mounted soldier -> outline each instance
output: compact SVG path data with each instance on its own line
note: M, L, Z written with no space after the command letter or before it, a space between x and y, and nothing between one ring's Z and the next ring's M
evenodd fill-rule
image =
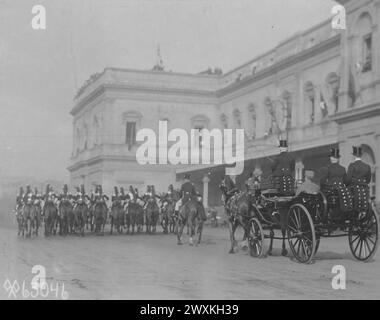
M345 168L339 164L339 157L340 159L339 149L333 147L330 152L330 164L327 166L321 169L321 177L320 182L321 190L325 193L327 197L334 201L333 196L336 195L338 196L340 210L344 212L348 212L352 210L353 206L352 197L348 189L345 184L345 181L347 181L347 176Z
M26 187L26 191L23 197L23 201L25 205L30 205L34 203L35 196L34 195L29 185Z
M276 157L271 166L273 183L274 183L274 187L280 195L294 195L294 180L293 173L295 170L295 161L293 157L288 153L288 145L286 140L280 140L279 148L280 154Z
M353 203L355 211L365 211L368 209L369 201L369 184L371 181L371 167L367 164L362 161L362 148L354 146L353 149L354 162L349 165L347 172L347 176L345 182L349 189L353 197Z
M185 174L184 178L184 182L181 186L180 193L181 198L176 202L175 211L175 213L177 216L180 209L180 207L185 206L189 201L194 200L198 201L199 202L197 198L198 194L193 183L190 180L190 176L189 174ZM200 203L202 206L203 210L200 210L201 218L203 221L207 220L207 217L204 209L202 203Z
M17 209L22 207L24 203L23 201L24 195L24 190L22 186L21 188L20 186L19 193L16 198L16 211Z

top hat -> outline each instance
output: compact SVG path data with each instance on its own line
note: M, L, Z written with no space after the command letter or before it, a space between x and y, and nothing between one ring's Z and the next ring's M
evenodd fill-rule
M68 187L67 184L64 184L63 189L64 192L67 192L68 191Z
M77 185L76 190L78 192L80 192L80 189Z
M83 193L84 195L85 191L83 183L80 188L81 192L82 193Z
M362 155L362 148L360 147L353 146L353 150L352 154L357 157L361 157Z
M280 140L279 143L280 143L279 146L281 148L287 148L288 147L287 140Z
M47 184L46 187L46 193L48 193L50 189L50 184Z
M340 158L340 153L338 148L331 148L330 151L330 157L337 158L337 159Z

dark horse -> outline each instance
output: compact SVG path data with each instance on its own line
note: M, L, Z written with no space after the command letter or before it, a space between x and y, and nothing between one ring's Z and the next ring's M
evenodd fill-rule
M144 221L144 210L142 206L136 202L132 201L130 201L127 207L127 212L126 216L127 222L127 231L129 234L129 229L131 226L131 234L135 234L135 226L136 228L137 233L138 233L142 232Z
M89 210L86 203L85 202L81 202L76 204L73 210L74 216L74 233L76 229L77 230L78 230L81 236L84 236L84 232L87 221Z
M111 225L110 234L113 234L113 228L115 225L115 228L120 235L123 231L123 230L125 223L125 214L121 201L115 200L112 205L110 219Z
M104 235L104 229L107 218L107 213L108 209L107 206L104 201L96 201L93 207L93 213L95 229L95 233L99 234Z
M179 215L177 222L178 226L177 235L177 244L180 245L182 244L181 239L183 231L185 225L188 226L190 233L189 244L193 246L193 238L196 232L198 235L198 239L196 245L198 245L201 241L202 232L203 228L203 220L201 214L201 210L204 210L202 203L194 199L190 199L180 208Z
M32 203L26 203L22 210L22 225L23 229L22 234L24 236L26 232L26 237L32 237L30 236L34 235L38 236L39 218L38 206Z
M54 234L55 236L57 229L56 230L59 217L58 216L58 211L55 205L52 201L46 201L46 202L43 209L43 214L45 218L45 236L50 236L48 235Z
M246 239L249 231L248 229L249 221L251 217L250 210L250 199L249 195L245 192L241 192L237 191L232 195L228 197L227 195L228 193L227 187L221 184L220 188L226 201L224 205L225 209L228 219L229 232L230 236L231 246L229 253L234 253L234 247L236 246L235 233L238 226L241 226L244 230L244 236L243 240Z
M59 217L59 234L62 235L66 235L73 232L74 222L74 216L72 204L71 205L70 201L65 199L61 201L58 207Z

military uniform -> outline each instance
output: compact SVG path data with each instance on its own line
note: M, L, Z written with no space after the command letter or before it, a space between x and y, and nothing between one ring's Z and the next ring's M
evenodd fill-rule
M360 147L353 147L353 155L357 157L355 161L349 165L347 172L346 183L352 195L353 199L353 206L356 211L361 210L367 210L369 205L369 184L371 180L371 167L360 159L362 155L362 151Z
M194 199L194 197L198 195L197 194L194 184L190 181L190 177L189 175L185 175L184 179L188 181L185 181L181 186L180 192L181 198L177 202L175 206L175 209L176 213L179 211L180 207L184 205L190 200ZM204 210L200 210L202 220L207 220L206 214L205 214ZM203 204L202 207L203 209Z
M346 178L346 169L338 163L331 163L326 167L322 168L321 173L321 181L320 179L321 190L326 194L327 198L335 193L337 193L339 200L339 204L340 208L343 212L347 212L353 210L353 204L351 195L348 189L345 184ZM339 149L331 149L331 156L338 159L339 157Z
M271 166L272 172L272 176L274 187L280 194L287 195L294 194L294 181L293 174L295 166L295 161L293 157L286 151L279 154L274 161ZM281 140L279 148L287 148L287 144L286 140Z
M23 197L23 200L24 204L28 205L32 205L34 203L35 197L32 191L28 185L25 193Z

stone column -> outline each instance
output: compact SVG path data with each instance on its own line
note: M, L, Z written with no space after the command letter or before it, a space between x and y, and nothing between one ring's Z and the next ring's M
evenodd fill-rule
M296 161L295 166L295 180L296 184L299 184L303 182L303 173L304 167L303 160L300 158L299 157Z
M203 180L202 178L203 186L203 205L206 209L208 206L208 196L209 190L208 190L210 179L208 176L209 175L204 175Z

